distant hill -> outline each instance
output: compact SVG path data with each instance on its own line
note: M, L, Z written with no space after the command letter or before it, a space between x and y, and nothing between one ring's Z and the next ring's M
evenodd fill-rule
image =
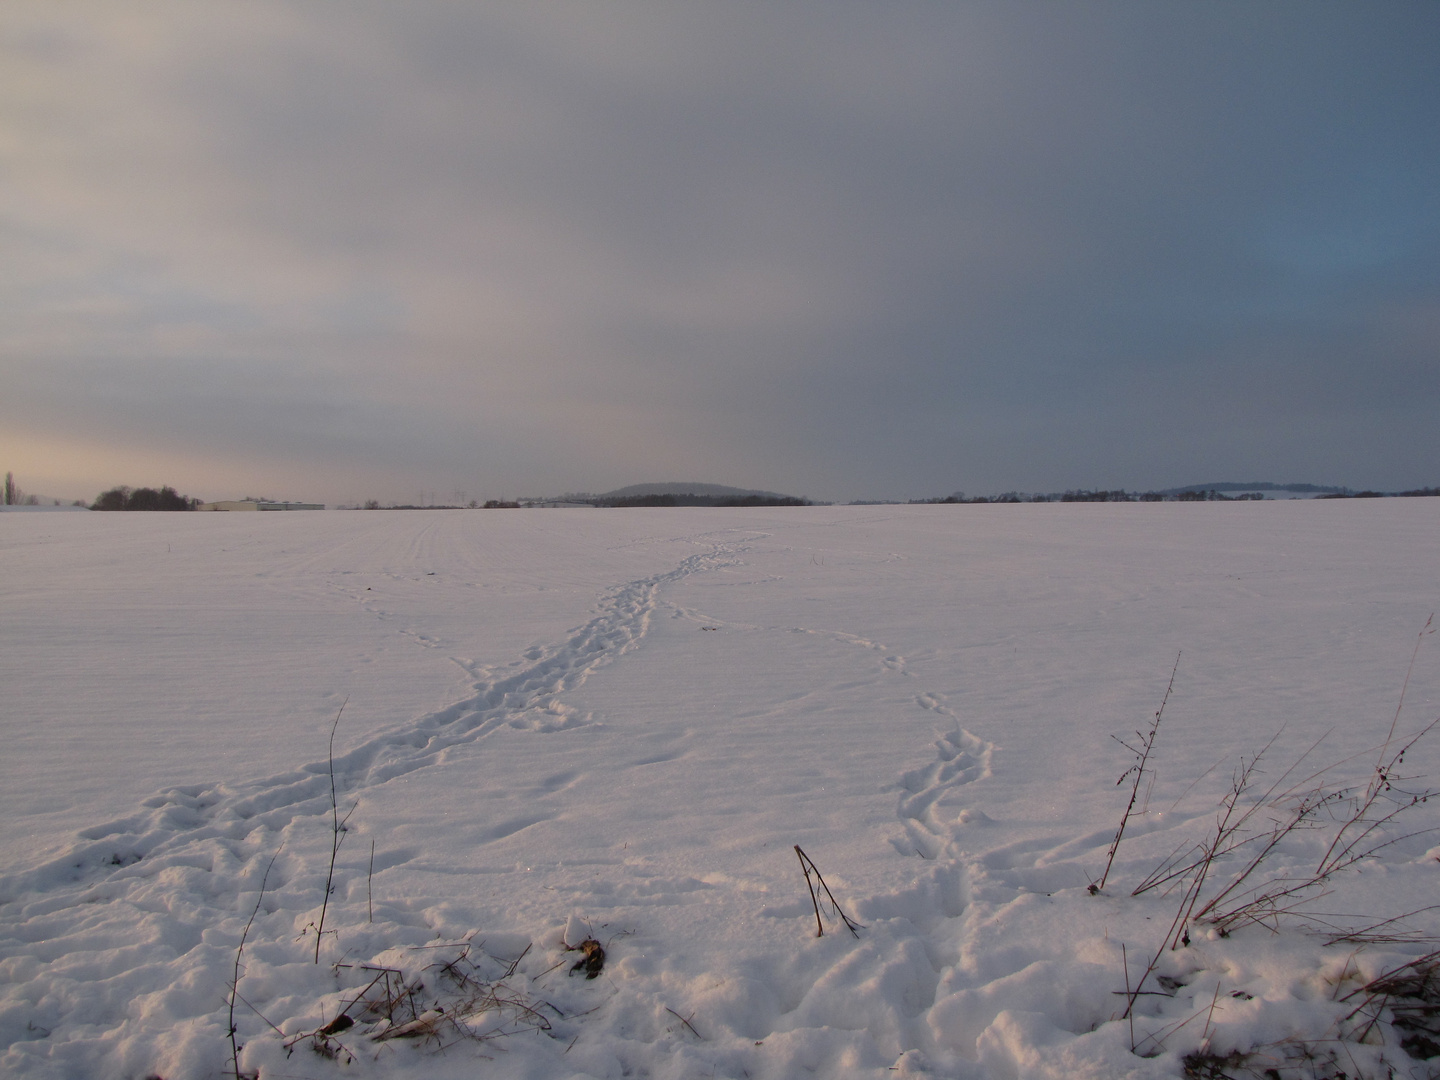
M631 485L587 499L596 506L760 506L809 505L807 500L771 492L695 482L670 482Z
M787 497L776 493L751 489L743 489L715 484L687 482L671 482L667 483L649 483L632 485L594 496L601 499L618 499L655 496L692 495L698 496L734 498L752 496L779 498Z
M1342 487L1319 485L1304 483L1290 483L1278 484L1270 482L1224 482L1193 485L1162 490L1159 494L1174 495L1189 491L1213 491L1220 492L1243 491L1282 491L1307 494L1342 494L1348 490Z
M967 498L962 491L946 497L915 500L910 502L935 503L1096 502L1239 501L1259 500L1271 497L1265 493L1276 493L1279 498L1323 498L1376 497L1388 493L1372 492L1353 492L1346 488L1305 483L1256 482L1221 482L1145 491L1127 491L1123 489L1070 490L1062 493L1032 494L1009 492L1001 495ZM1403 496L1431 495L1435 489L1426 488L1388 494Z

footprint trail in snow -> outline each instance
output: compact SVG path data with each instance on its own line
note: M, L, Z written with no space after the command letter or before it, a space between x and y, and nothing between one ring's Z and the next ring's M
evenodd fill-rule
M562 729L580 722L558 696L581 685L592 671L636 646L644 635L661 586L726 563L734 556L730 549L717 545L711 551L687 557L674 571L622 585L600 603L601 612L560 645L538 651L531 664L517 673L481 684L473 696L404 726L375 736L335 756L332 767L346 802L367 789L439 762L448 748L475 742L505 724L544 731ZM80 836L89 842L34 870L0 877L0 902L8 902L27 889L51 886L59 879L81 880L169 852L190 842L217 837L241 840L259 826L276 832L295 817L328 813L332 762L319 759L292 771L246 783L172 788L146 800L146 812L85 830Z
M960 839L961 827L986 821L985 815L977 808L965 808L945 819L951 799L970 783L990 776L994 746L963 729L958 719L936 695L922 694L915 699L918 705L950 719L954 725L953 730L938 731L935 743L936 759L926 767L905 773L900 780L906 792L900 799L898 812L914 850L926 859L938 858Z
M267 882L261 921L312 933L325 877L293 851L330 829L331 761L318 760L290 771L250 782L172 787L144 801L142 812L84 830L71 850L36 867L0 875L0 976L10 987L0 999L0 1064L7 1072L35 1068L40 1075L125 1075L126 1060L146 1074L155 1068L144 1030L158 1020L178 1033L170 1067L179 1075L206 1075L208 1061L223 1043L221 976L233 959L245 908L253 906L269 859L282 849ZM716 543L669 571L623 584L600 601L598 614L559 645L532 651L521 671L481 683L467 699L335 754L333 768L340 801L348 807L367 790L445 761L447 750L476 742L504 727L541 732L566 729L585 721L557 698L579 687L593 671L638 645L647 630L660 588L691 575L732 564L739 546ZM434 935L434 918L405 913L403 904L389 906L390 931L421 941ZM86 1034L55 1045L51 1032L72 1025L81 1016ZM197 996L184 989L197 980L197 968L208 972L212 993ZM267 945L255 935L251 952L264 957Z

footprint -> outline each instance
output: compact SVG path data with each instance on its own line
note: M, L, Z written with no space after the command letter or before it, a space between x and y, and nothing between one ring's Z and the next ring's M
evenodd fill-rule
M582 774L577 770L567 770L545 778L535 787L537 791L545 793L554 793L568 788L574 784Z

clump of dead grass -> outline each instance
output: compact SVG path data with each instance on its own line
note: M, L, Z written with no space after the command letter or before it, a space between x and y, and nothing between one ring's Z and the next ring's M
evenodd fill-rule
M407 1040L437 1052L461 1042L488 1043L524 1032L550 1032L553 1026L545 1010L558 1017L560 1011L533 995L526 979L516 977L528 949L509 961L497 959L468 941L418 947L408 952L435 955L435 950L452 954L419 967L375 964L336 964L336 972L356 972L363 981L342 1000L334 1016L323 1025L286 1036L284 1046L288 1052L303 1044L322 1057L347 1062L356 1060L364 1045Z

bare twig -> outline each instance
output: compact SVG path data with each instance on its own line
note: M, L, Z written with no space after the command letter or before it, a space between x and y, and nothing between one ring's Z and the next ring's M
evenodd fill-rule
M1141 1049L1152 1043L1156 1053L1163 1052L1165 1040L1178 1031L1189 1025L1195 1019L1207 1013L1207 1009L1202 1007L1188 1016L1146 1036L1135 1048L1132 1052L1144 1056L1154 1056Z
M403 977L402 973L395 969L374 967L367 965L359 965L358 970L375 973L370 982L347 1004L341 1007L341 1012L348 1012L353 1006L362 1001L373 987L384 978L387 986L386 992L388 997L388 975L393 974ZM352 965L338 965L343 968L348 968Z
M1421 941L1434 941L1433 936L1421 930L1397 929L1392 930L1387 928L1419 914L1436 909L1439 905L1429 905L1377 922L1354 929L1335 923L1330 924L1337 932L1324 943L1328 946L1344 942L1359 944L1385 944ZM1354 916L1341 913L1312 912L1308 916L1313 923L1324 925L1323 918L1354 918Z
M316 932L316 941L314 962L318 964L329 897L332 890L335 863L342 840L344 829L338 815L338 804L335 781L333 750L334 739L343 710L348 701L348 696L342 704L332 725L329 741L328 766L332 807L332 847L321 913Z
M1130 1044L1132 1054L1136 1045L1135 1041L1133 1007L1135 998L1132 994L1131 990L1128 967L1128 954L1125 946L1122 942L1122 963L1124 968L1127 1002L1125 1017L1129 1022Z
M264 873L256 903L245 926L236 952L228 1012L228 1035L232 1050L232 1069L235 1080L242 1080L238 1062L240 1047L236 1039L237 1031L235 1020L235 1004L239 997L238 990L241 963L244 947L254 921L262 904L270 871L280 851L277 847Z
M816 880L824 891L831 906L854 937L859 938L858 930L864 927L849 918L841 909L816 866L799 845L795 845L794 849L799 859L812 900L817 922L817 937L823 937L823 927L815 885L811 878L812 870Z
M1171 693L1180 658L1177 652L1177 658L1162 701L1147 732L1137 732L1138 746L1132 746L1122 740L1116 739L1136 756L1136 762L1120 778L1116 785L1123 783L1127 777L1133 776L1132 788L1128 802L1108 852L1105 868L1098 881L1091 882L1087 889L1093 895L1098 894L1104 887L1138 797L1141 784L1145 776L1149 757L1153 749L1165 706ZM1148 805L1149 793L1147 789L1146 801Z
M817 923L817 937L823 937L823 925L820 914L817 896L810 876L810 872L806 857L799 845L795 845L795 850L799 859L811 897Z
M1274 796L1279 787L1323 740L1323 735L1259 798L1252 801L1247 809L1237 810L1238 799L1251 787L1251 780L1260 762L1285 730L1283 726L1247 763L1242 759L1240 766L1232 776L1231 792L1222 799L1220 816L1210 842L1196 844L1181 854L1179 848L1131 892L1134 897L1159 886L1186 877L1216 859L1250 842L1244 829L1251 817ZM1192 860L1181 865L1185 858Z
M673 1009L666 1007L666 1011L672 1014L684 1024L697 1039L704 1040L693 1026L690 1019L683 1016Z
M1327 875L1352 864L1388 844L1368 845L1369 838L1382 827L1411 806L1428 801L1431 791L1410 792L1410 802L1401 802L1390 812L1377 818L1372 816L1371 810L1384 796L1393 792L1395 783L1401 783L1414 778L1399 776L1397 771L1404 761L1405 754L1440 724L1438 718L1422 728L1386 760L1383 754L1393 740L1393 727L1383 747L1381 758L1355 812L1342 826L1317 866L1316 875Z
M1207 1015L1206 1021L1201 1038L1201 1052L1209 1052L1209 1034L1214 1012L1217 1006L1221 982L1217 977L1215 989Z
M1191 875L1170 927L1129 995L1125 1016L1130 1016L1146 982L1166 950L1189 944L1188 927L1213 861L1219 854L1232 849L1232 842L1236 832L1256 809L1240 810L1239 800L1249 786L1258 762L1275 740L1273 739L1247 763L1242 763L1233 776L1231 790L1222 802L1216 825L1208 840L1199 846L1200 855L1186 870L1171 876Z
M521 962L531 949L533 943L527 943L525 949L511 962L505 973L502 977L502 981L513 976Z
M248 1008L268 1026L284 1039L284 1032L264 1015L257 1007L242 995L236 992L235 996L240 1002Z
M1417 639L1402 687L1395 714L1385 743L1382 747L1377 764L1377 772L1384 759L1384 752L1393 738L1403 706L1409 683L1421 644L1426 636L1435 632L1433 624L1434 613L1433 611L1419 633Z

